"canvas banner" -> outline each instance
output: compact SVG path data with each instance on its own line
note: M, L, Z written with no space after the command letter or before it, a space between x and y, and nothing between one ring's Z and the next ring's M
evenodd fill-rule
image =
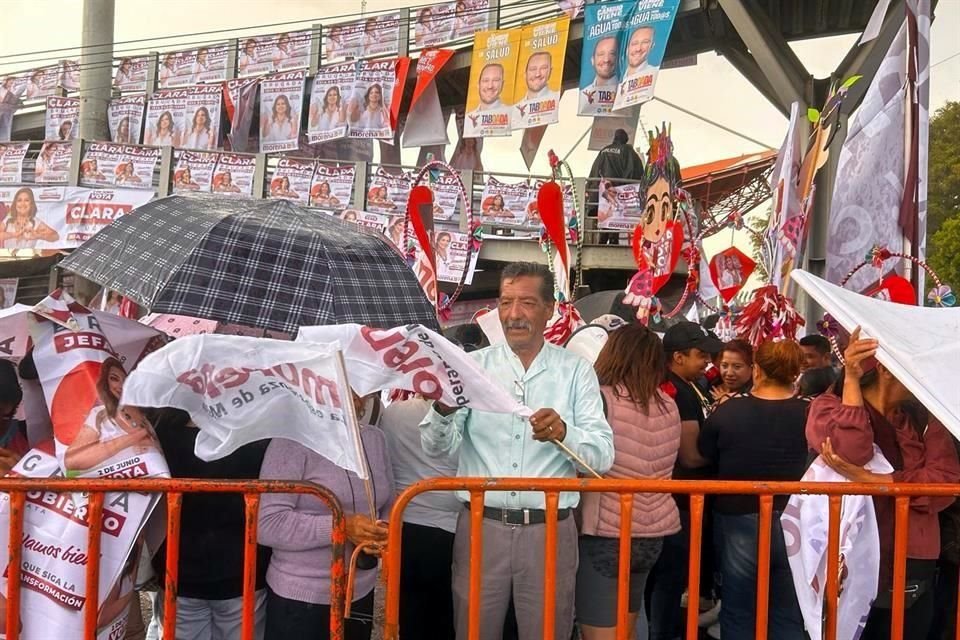
M218 157L217 165L212 180L212 192L224 195L237 196L252 196L254 192L254 179L256 168L256 157L252 155L245 155L229 153L220 153Z
M218 158L218 154L214 152L205 152L186 150L181 150L179 154L174 172L172 187L174 193L195 192L203 192L208 193L212 191L212 181Z
M557 19L544 21L524 26L521 32L520 52L516 69L515 92L515 101L512 113L512 129L525 129L559 122L559 106L563 75L563 71L570 21L568 17Z
M4 249L64 249L77 247L113 221L152 199L154 191L125 189L42 186L25 186L21 187L0 187L0 210L5 238L0 247Z
M578 116L611 116L615 100L619 81L618 64L621 28L630 6L625 2L607 2L603 3L591 3L585 7L583 45L578 100ZM603 136L604 145L609 143L609 137Z
M528 182L507 183L490 176L487 181L482 192L480 212L481 221L488 224L518 226L522 225L526 221L528 207L535 202L535 196Z
M267 153L295 150L299 144L298 140L300 131L300 115L303 102L306 74L304 70L273 74L260 81L260 152Z
M311 44L313 33L310 29L262 36L249 37L240 40L237 65L237 76L241 78L301 68L309 68Z
M357 63L349 62L336 65L329 65L319 69L312 82L308 129L308 139L310 144L317 144L345 137L348 131L347 114L347 105L353 95Z
M787 134L780 149L770 179L770 187L773 199L768 225L763 235L761 252L770 284L780 287L784 280L784 269L797 254L804 224L803 212L798 190L799 172L807 123L800 115L800 105L795 101L791 106L791 112Z
M396 101L403 97L395 91L398 85L396 81L398 59L391 60L361 61L358 65L356 80L353 93L348 106L349 138L393 139L394 131L391 119L391 110Z
M310 191L310 206L333 211L340 211L351 206L356 172L356 166L347 166L339 167L317 164Z
M309 205L311 187L316 166L315 161L311 160L285 157L281 157L278 161L271 178L269 186L269 197L295 201L304 205Z
M160 55L157 79L160 89L191 86L203 83L218 83L227 79L227 60L229 49L227 43L205 46L192 49L166 53Z
M85 148L80 167L80 184L84 186L120 186L139 189L153 189L153 176L161 154L160 149L137 146L95 142L88 144Z
M653 98L656 81L665 52L672 26L679 9L680 0L644 0L631 5L629 13L624 20L619 45L619 84L613 108L617 110L649 101Z
M143 127L146 103L146 97L143 93L111 99L108 105L107 119L112 142L119 144L139 144Z
M123 92L144 92L147 88L147 79L150 60L150 56L140 56L138 57L126 57L120 58L113 80L113 88Z
M129 405L149 407L175 407L188 411L200 430L194 452L203 460L213 460L227 456L244 444L258 440L279 437L299 442L340 467L366 478L364 459L356 446L343 404L351 401L351 392L337 367L337 344L300 343L260 338L206 334L180 338L145 358L129 378L124 388L122 401Z
M43 184L66 184L69 179L73 154L73 142L58 142L46 141L42 146L35 165L34 174L36 183Z
M45 140L67 141L75 139L78 134L78 125L80 106L80 98L71 98L52 96L46 98L44 124Z
M508 136L511 132L511 115L514 102L516 71L521 41L521 29L479 32L475 35L466 105L466 117L464 127L464 137Z
M449 143L446 124L449 116L444 111L441 106L435 80L438 73L456 51L449 49L429 49L422 52L417 62L417 78L410 108L407 115L407 121L403 127L402 144L403 148L432 145L445 145Z
M16 143L0 143L0 184L18 184L22 182L23 174L23 162L29 147L29 142L18 142Z

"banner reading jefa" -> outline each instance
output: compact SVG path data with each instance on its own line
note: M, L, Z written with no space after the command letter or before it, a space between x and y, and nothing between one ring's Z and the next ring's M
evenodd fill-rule
M464 137L473 138L479 137L508 136L511 132L511 113L514 100L516 68L520 51L521 32L518 28L513 30L487 31L477 33L474 40L473 56L467 98Z
M515 83L515 104L512 113L512 126L515 130L557 123L559 119L559 106L565 54L570 21L566 16L559 19L540 22L524 27L521 32L521 43Z
M619 45L619 85L613 108L617 110L626 107L647 102L653 98L655 84L664 56L671 29L679 7L680 0L639 0L625 18L621 33Z

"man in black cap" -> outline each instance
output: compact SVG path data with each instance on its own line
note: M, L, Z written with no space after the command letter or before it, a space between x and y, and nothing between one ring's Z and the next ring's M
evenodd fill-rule
M704 373L713 355L722 351L723 342L712 333L697 323L682 321L666 329L663 340L668 372L662 389L676 401L681 421L681 441L678 459L673 472L673 479L702 479L711 477L712 471L708 468L702 468L702 459L697 450L697 439L710 405L710 398L702 393L695 383ZM680 637L682 625L681 597L687 585L687 565L689 554L689 497L685 494L674 494L680 514L682 531L665 537L661 554L651 574L650 609L651 640L662 640ZM708 597L712 574L710 563L711 535L706 529L710 526L705 516L704 525L701 582L707 589L701 589L701 595Z
M643 180L643 162L636 150L629 145L628 134L624 129L616 129L612 143L600 150L593 164L589 175L591 189L598 189L600 179L631 180ZM603 233L600 237L600 244L619 244L619 234L613 233ZM590 216L597 216L597 205L591 205Z

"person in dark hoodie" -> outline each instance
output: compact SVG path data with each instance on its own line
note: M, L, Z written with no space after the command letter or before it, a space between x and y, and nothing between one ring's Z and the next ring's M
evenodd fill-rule
M206 640L239 638L242 618L243 560L245 513L243 495L238 493L199 493L183 495L181 518L178 579L176 639L184 640ZM222 459L206 462L194 456L194 446L199 431L185 411L164 408L153 423L173 478L242 479L257 480L269 440L249 443ZM270 548L258 545L256 567L255 638L263 638L266 607L266 573L270 558ZM164 583L166 548L165 542L152 560L160 585ZM157 602L163 603L162 591Z
M644 169L642 160L634 148L630 146L627 131L618 128L614 133L613 142L600 150L591 168L589 175L591 186L599 185L599 179L628 180L643 180ZM619 244L619 234L613 233L605 233L600 235L600 244ZM597 217L597 205L593 204L590 209L590 216Z

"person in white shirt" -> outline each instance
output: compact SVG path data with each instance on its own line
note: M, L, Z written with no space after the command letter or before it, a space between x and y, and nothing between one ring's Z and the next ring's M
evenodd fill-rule
M524 101L534 101L545 100L551 97L558 98L558 93L549 88L548 83L552 73L552 55L546 51L540 51L531 55L527 62L525 70L525 76L527 91Z
M481 101L475 110L466 115L472 120L477 119L480 113L504 109L505 106L500 99L503 88L504 78L504 67L499 63L489 63L482 68L478 82L478 94Z
M172 80L176 76L175 61L175 54L169 53L164 56L163 62L158 73L158 81L161 88L167 87Z
M608 36L597 41L591 56L591 62L595 75L594 81L581 91L581 105L585 98L589 104L606 104L600 102L596 93L601 90L614 92L617 85L617 40L615 36ZM612 106L612 99L608 104Z
M280 69L283 62L291 57L289 52L290 42L290 38L287 32L279 35L274 49L271 56L271 60L274 69Z
M129 58L123 58L117 70L114 80L113 87L122 90L127 88L133 81L131 76L132 70L132 60Z
M630 36L627 49L627 59L628 67L625 75L625 79L635 77L649 72L653 69L648 63L648 57L655 43L653 27L645 25L637 28Z
M328 131L346 125L346 110L343 104L342 97L338 86L334 85L328 88L324 94L322 101L314 102L311 107L310 118L311 129L320 132Z
M211 121L208 109L202 106L195 111L192 121L191 127L186 136L182 146L189 149L209 149L213 148L214 136L210 133Z
M276 142L290 140L295 137L295 120L297 116L292 110L289 99L282 93L274 101L269 119L262 118L261 137L266 142Z
M209 63L207 58L208 54L208 50L206 47L202 47L197 50L194 64L191 67L191 75L193 83L197 83L203 80L201 76L209 70Z
M384 102L382 86L378 83L374 83L366 90L363 100L363 109L353 121L352 126L360 130L373 131L388 128L390 124L390 113Z
M258 60L256 54L257 42L255 38L250 38L245 41L243 49L238 58L238 71L241 76L251 72L250 67L257 64Z
M157 120L155 128L148 131L146 137L145 143L149 145L162 146L174 146L179 144L179 138L176 133L174 124L173 117L170 111L164 111Z

